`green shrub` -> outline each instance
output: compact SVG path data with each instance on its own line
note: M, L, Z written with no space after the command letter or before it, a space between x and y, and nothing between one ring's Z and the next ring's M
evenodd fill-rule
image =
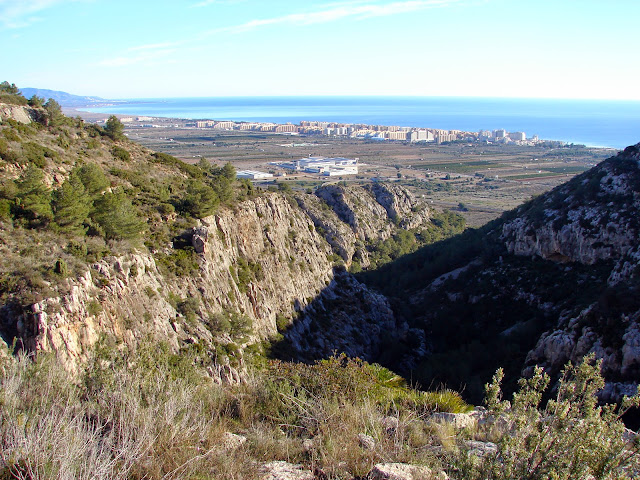
M66 277L69 273L69 271L67 263L62 259L58 259L55 264L54 269L54 273L61 276L62 277Z
M199 308L200 304L200 300L195 297L189 297L182 300L177 304L177 311L189 320L193 320L196 318Z
M193 247L185 247L185 248L173 250L170 254L160 254L156 255L156 260L161 267L179 277L189 277L195 275L199 270L198 257Z
M87 256L88 252L88 248L86 244L80 242L72 241L66 246L66 251L77 258L84 260Z
M500 416L509 429L502 434L497 442L498 453L486 456L480 461L469 456L462 455L458 466L464 478L473 479L504 479L525 478L535 480L552 479L583 479L587 478L614 479L628 478L626 470L638 452L638 442L631 446L626 445L621 417L630 407L638 407L640 403L640 394L624 400L621 405L599 405L597 395L604 386L604 381L600 373L602 361L594 361L594 355L588 355L577 367L569 363L563 371L555 396L544 405L543 398L549 384L549 378L540 368L536 368L532 378L519 380L520 390L514 394L511 402L503 400L500 385L503 378L502 370L497 371L491 383L486 385L487 397L486 402L491 415Z
M88 305L87 310L88 314L94 316L98 315L103 310L102 306L98 301L94 300L92 300Z
M152 161L157 163L166 165L176 167L183 172L189 176L193 178L201 178L203 174L202 170L198 166L194 165L188 164L168 154L160 152L156 152L152 154Z
M289 319L285 316L281 314L277 314L276 317L276 323L277 331L281 333L287 330L287 329L290 324L290 323Z
M0 220L10 220L12 219L11 208L13 204L13 202L12 201L7 199L1 198L0 201Z
M8 141L19 142L21 141L21 138L13 129L5 128L2 132L3 135Z
M128 150L118 146L114 146L111 151L112 154L115 158L125 162L129 162L131 160L131 156Z

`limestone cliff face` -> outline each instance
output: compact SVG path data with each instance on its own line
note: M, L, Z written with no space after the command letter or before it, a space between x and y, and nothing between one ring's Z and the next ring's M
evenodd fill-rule
M148 335L158 335L177 349L179 336L176 323L177 311L166 299L163 294L175 288L164 280L152 256L148 254L135 254L127 257L110 257L90 266L86 273L73 280L68 280L65 286L66 293L45 299L30 306L26 312L14 319L18 344L31 351L50 351L55 353L71 371L86 360L91 348L103 335L126 343L133 343ZM4 317L3 323L11 322L11 318Z
M300 206L313 222L318 232L322 233L325 239L345 262L349 263L358 248L362 250L364 243L359 239L349 224L342 221L331 207L321 199L313 195L298 195L296 199Z
M620 401L624 395L630 396L636 393L640 371L640 312L636 312L624 319L624 323L616 334L616 338L612 338L602 332L598 324L592 323L593 305L570 320L567 325L544 333L535 347L528 354L526 360L527 366L523 373L527 375L532 373L533 365L542 365L549 370L557 372L569 361L575 363L589 353L594 353L598 359L602 359L602 372L607 380L606 387L601 396L607 400Z
M567 361L578 362L589 352L602 360L607 389L602 396L614 400L636 388L640 374L640 184L640 144L627 149L567 183L531 201L479 230L438 246L428 247L378 274L382 279L395 278L397 284L410 286L391 303L398 306L397 317L408 307L407 318L411 327L421 328L427 340L427 354L416 360L421 363L416 370L426 373L420 382L441 381L453 385L465 382L477 402L482 399L482 387L499 366L506 367L509 376L529 375L536 364L544 367L555 377ZM392 297L398 293L385 291Z
M358 239L365 241L383 240L390 237L394 230L394 222L412 226L406 228L417 228L426 224L430 218L425 203L419 201L408 191L402 187L391 184L374 184L367 186L364 190L360 187L350 187L338 185L327 185L317 190L316 195L327 203L335 213L339 219L351 227Z
M91 347L103 334L129 344L149 335L161 338L177 348L180 343L213 339L207 328L208 316L224 311L234 311L248 316L253 322L253 340L266 339L276 332L276 314L291 317L296 310L302 310L333 279L333 266L329 259L331 248L318 234L309 218L283 195L268 194L242 203L233 210L225 210L216 215L202 219L200 226L194 228L192 240L198 255L198 270L195 276L176 277L162 273L152 253L140 253L124 257L109 257L91 266L85 274L68 282L63 295L45 299L31 306L28 313L15 319L15 328L21 341L27 349L54 351L72 368L85 359ZM196 298L196 316L189 321L180 313L179 302Z
M43 110L25 106L15 105L0 103L0 120L12 119L20 123L29 124L34 121L39 121L45 116Z
M385 183L374 183L366 187L373 195L378 203L385 209L389 218L403 228L410 229L424 227L430 219L429 211L425 202L417 198L405 188L398 185Z
M308 361L329 356L336 351L345 353L350 356L371 360L378 358L385 343L402 335L402 327L398 325L388 300L382 295L372 292L345 271L335 276L328 288L312 302L286 332L283 339L277 347L277 353L281 358Z
M271 194L240 204L236 210L203 219L201 227L195 229L196 237L206 237L205 246L200 258L200 277L187 280L202 294L203 307L208 311L236 310L253 318L255 334L263 340L276 332L276 314L282 314L289 317L296 311L302 309L333 279L333 267L329 257L331 253L330 247L316 231L310 219L285 196ZM242 261L246 261L254 272L250 281L244 285L239 277Z
M183 276L170 273L164 264L175 249L169 247L157 252L142 252L103 259L91 265L80 276L66 279L54 289L57 293L21 310L5 308L2 314L3 336L8 339L15 337L23 347L33 351L54 351L72 371L87 359L93 345L103 336L130 346L150 336L167 342L175 349L190 343L201 343L214 355L216 344L235 341L231 336L212 327L214 315L232 312L248 317L252 323L252 334L242 340L243 344L273 338L284 321L292 322L290 337L300 357L331 354L335 349L370 358L380 349L380 338L395 334L396 326L393 314L385 298L373 293L344 271L336 278L335 251L348 263L359 248L365 252L364 240L374 241L386 238L399 228L392 222L421 225L428 221L428 209L415 209L416 201L403 188L379 186L369 190L358 187L324 187L319 195L267 193L203 219L187 234L196 255L197 268ZM330 315L332 327L324 326L321 332L309 332L312 319L326 324ZM305 352L306 335L313 336L317 346ZM320 199L324 195L331 200L326 203Z
M316 226L348 265L353 258L357 258L361 265L366 268L370 264L365 246L390 238L398 229L423 229L430 223L430 210L424 201L417 198L405 188L399 185L384 183L376 183L365 187L345 186L337 184L323 186L316 191L317 199L299 198L300 205L311 218Z
M593 264L600 260L619 259L637 250L640 231L637 213L640 202L639 180L640 170L638 147L630 147L616 158L604 162L589 172L560 187L530 208L520 207L518 217L505 223L502 228L502 238L509 252L517 255L536 256L556 261Z
M581 311L566 310L560 317L555 327L543 334L527 356L525 373L529 372L535 363L557 371L568 361L576 362L586 354L593 353L603 361L603 372L608 381L604 396L619 401L623 395L634 393L640 371L640 339L639 332L640 306L636 300L638 291L638 273L640 262L638 209L640 205L640 161L639 146L628 148L623 152L554 192L544 200L544 225L534 225L530 213L503 225L503 239L508 250L516 255L539 256L553 261L570 262L591 265L609 262L613 267L606 271L608 288L603 295ZM561 204L557 198L565 199Z
M607 288L601 298L594 298L594 303L580 311L565 311L554 328L543 335L527 357L527 365L541 364L556 371L569 360L575 362L588 353L595 353L603 362L603 370L609 381L607 394L616 399L635 388L640 370L640 351L639 330L640 306L637 301L640 254L640 224L638 218L640 203L640 145L628 148L618 156L604 162L594 169L548 195L541 204L545 210L529 212L503 225L502 237L508 250L517 255L538 256L554 261L588 265L611 264L605 271Z

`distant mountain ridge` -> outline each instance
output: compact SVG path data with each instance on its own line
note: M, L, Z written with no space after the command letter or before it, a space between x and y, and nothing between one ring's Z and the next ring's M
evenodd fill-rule
M47 99L52 98L64 107L75 107L89 105L93 105L97 103L102 103L109 100L95 96L80 96L61 91L47 89L31 88L22 88L21 92L27 99L34 95Z

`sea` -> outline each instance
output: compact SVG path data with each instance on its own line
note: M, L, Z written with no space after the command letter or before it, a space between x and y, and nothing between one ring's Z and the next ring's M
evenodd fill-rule
M417 127L469 131L504 129L510 132L523 131L529 138L536 134L540 139L555 140L594 147L606 147L620 149L640 142L640 101L532 99L457 97L301 97L223 97L134 99L118 100L107 106L82 108L86 111L113 114L190 119L228 120L251 122L298 123L304 120L359 124Z

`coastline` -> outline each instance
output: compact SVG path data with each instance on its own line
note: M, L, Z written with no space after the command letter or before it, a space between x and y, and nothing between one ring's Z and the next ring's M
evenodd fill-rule
M130 99L75 108L83 118L91 114L116 115L120 117L139 116L188 120L212 120L242 122L258 122L296 125L305 120L345 124L363 124L475 132L502 129L525 132L528 139L537 134L539 138L583 145L596 148L610 148L621 149L640 140L640 102L480 98L416 97L209 97L201 98Z

